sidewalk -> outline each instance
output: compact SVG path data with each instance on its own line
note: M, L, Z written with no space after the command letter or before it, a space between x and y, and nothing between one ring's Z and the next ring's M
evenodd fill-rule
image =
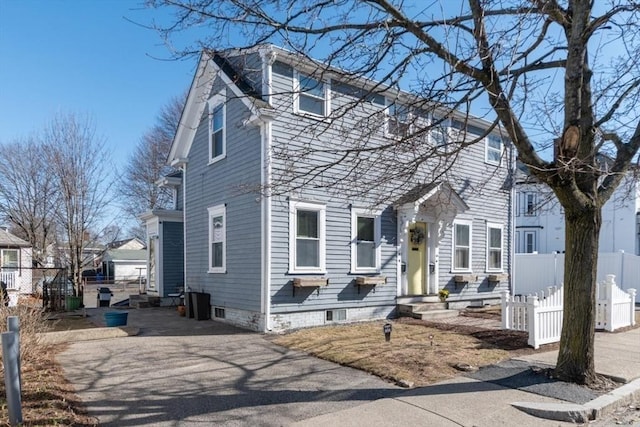
M323 426L330 425L353 426L392 426L401 423L405 425L452 426L477 426L516 425L520 427L573 425L586 422L594 415L599 418L628 403L633 399L640 399L640 327L626 332L618 333L600 332L596 334L595 353L596 372L628 383L609 393L582 404L574 403L499 385L494 382L481 381L466 377L460 377L426 387L408 391L397 397L383 399L346 410L297 422L295 426ZM543 365L555 366L558 350L518 358L517 361L536 366ZM563 387L564 383L553 385Z

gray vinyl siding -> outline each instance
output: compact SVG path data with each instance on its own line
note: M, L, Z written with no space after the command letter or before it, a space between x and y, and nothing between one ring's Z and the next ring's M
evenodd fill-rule
M447 227L440 244L440 256L439 287L449 289L451 300L462 299L467 300L477 298L499 298L501 290L508 290L508 281L502 281L498 284L490 283L487 279L487 275L500 273L487 271L487 223L503 225L503 273L509 273L508 261L513 239L510 233L510 218L508 170L508 159L503 159L501 167L485 163L485 144L476 144L469 147L463 156L458 160L457 167L464 172L465 181L452 182L454 188L469 207L468 211L457 215L456 220L472 221L472 256L470 273L452 273L453 227ZM476 279L464 285L455 283L454 278L456 274L469 274Z
M382 219L382 275L387 276L388 284L374 288L361 288L361 294L354 284L355 274L350 274L350 204L367 207L374 201L365 197L345 198L322 189L313 189L311 185L291 194L296 200L326 203L326 276L330 285L319 289L296 289L293 296L292 279L301 275L289 274L289 205L285 198L274 200L272 210L272 273L271 277L272 309L273 313L394 304L397 292L397 264L396 245L398 241L396 213L389 204L375 207L384 211ZM456 219L472 220L472 271L479 279L464 285L455 286L451 270L452 228L448 226L440 240L439 261L439 288L447 287L452 293L451 300L494 297L509 285L506 281L489 286L486 273L486 221L503 225L503 271L508 272L508 254L510 250L508 191L506 159L500 167L485 163L485 144L479 142L461 153L452 172L444 178L464 200L470 208ZM334 119L330 126L321 120L293 114L293 67L276 61L273 68L273 92L280 95L274 97L274 104L280 114L273 124L273 145L295 148L309 144L321 147L348 138L356 141L361 128L369 127L367 138L384 138L382 118L378 118L378 123L373 122L372 112L381 110L381 100L363 104L349 113ZM332 112L350 104L359 93L354 87L331 81ZM323 154L307 160L312 166L331 160L330 154ZM275 162L272 166L275 178L288 165ZM427 180L432 171L426 170L424 175ZM398 199L403 195L402 190L396 190ZM407 183L407 192L412 184Z
M226 105L226 158L209 165L209 140L206 108L188 155L189 161L186 170L187 191L185 212L186 230L186 284L192 291L203 291L211 294L211 304L215 306L260 311L261 293L261 206L255 194L242 189L244 185L255 186L260 184L261 172L260 160L261 150L260 129L253 125L244 125L244 121L249 117L249 111L240 99L231 96ZM208 208L226 203L226 273L208 273L209 255L209 240ZM210 93L217 94L223 88L218 80Z
M397 292L396 271L397 267L396 254L396 221L395 212L387 206L377 207L383 212L381 216L381 276L386 276L387 283L380 286L362 286L359 290L355 283L356 277L373 275L360 273L351 273L351 206L362 207L371 207L371 200L338 198L331 195L324 189L314 189L309 186L292 194L296 201L326 203L326 274L302 274L290 273L289 256L289 199L285 197L274 198L272 205L271 298L273 314L301 311L384 306L394 306ZM279 111L278 120L274 121L272 130L274 146L299 147L306 143L319 144L334 139L345 138L340 133L341 125L312 136L305 134L311 125L323 126L321 121L293 114L293 97L291 93L293 85L293 72L291 67L276 61L273 68L273 93L283 94L274 98L274 105ZM319 277L328 277L328 286L319 288L296 288L294 294L293 279L299 277ZM286 165L276 161L273 166L275 181ZM349 93L348 89L342 88L341 93ZM353 126L352 121L345 126Z
M165 297L169 293L175 292L177 287L182 287L184 280L184 247L183 222L174 222L164 221L162 225L163 229L163 246L162 250L163 256L163 261L164 291Z

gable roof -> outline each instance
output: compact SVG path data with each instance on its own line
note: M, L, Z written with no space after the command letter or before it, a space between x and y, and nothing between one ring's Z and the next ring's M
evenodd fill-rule
M30 243L10 233L4 229L0 228L0 246L5 247L31 247Z
M145 248L146 246L144 242L140 239L136 237L132 237L134 238L130 238L111 242L106 245L107 249L118 249L122 247L131 243L133 243L137 244L141 248Z
M107 251L106 250L103 260L114 261L147 261L147 249L112 249Z
M458 193L446 182L434 182L432 183L418 185L414 187L406 193L394 203L395 208L412 207L417 208L438 193L445 195L449 202L461 211L465 211L469 209L469 207Z
M175 166L185 163L199 123L209 98L214 82L218 76L232 92L236 98L240 99L251 112L252 118L257 118L264 115L268 116L272 107L266 102L261 99L261 95L245 80L223 56L216 52L205 52L201 54L198 66L188 94L187 98L167 160L168 164Z

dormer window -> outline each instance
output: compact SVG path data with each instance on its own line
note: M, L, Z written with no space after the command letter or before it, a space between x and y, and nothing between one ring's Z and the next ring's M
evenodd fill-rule
M330 111L329 98L329 93L330 83L316 79L308 75L296 72L294 80L294 112L321 117L327 117Z

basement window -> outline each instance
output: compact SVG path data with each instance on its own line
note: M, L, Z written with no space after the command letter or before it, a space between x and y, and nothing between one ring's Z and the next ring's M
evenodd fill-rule
M332 322L343 321L347 320L347 316L346 309L336 309L334 310L327 310L326 313L326 322Z
M214 307L214 317L217 318L225 318L225 309L220 307Z

